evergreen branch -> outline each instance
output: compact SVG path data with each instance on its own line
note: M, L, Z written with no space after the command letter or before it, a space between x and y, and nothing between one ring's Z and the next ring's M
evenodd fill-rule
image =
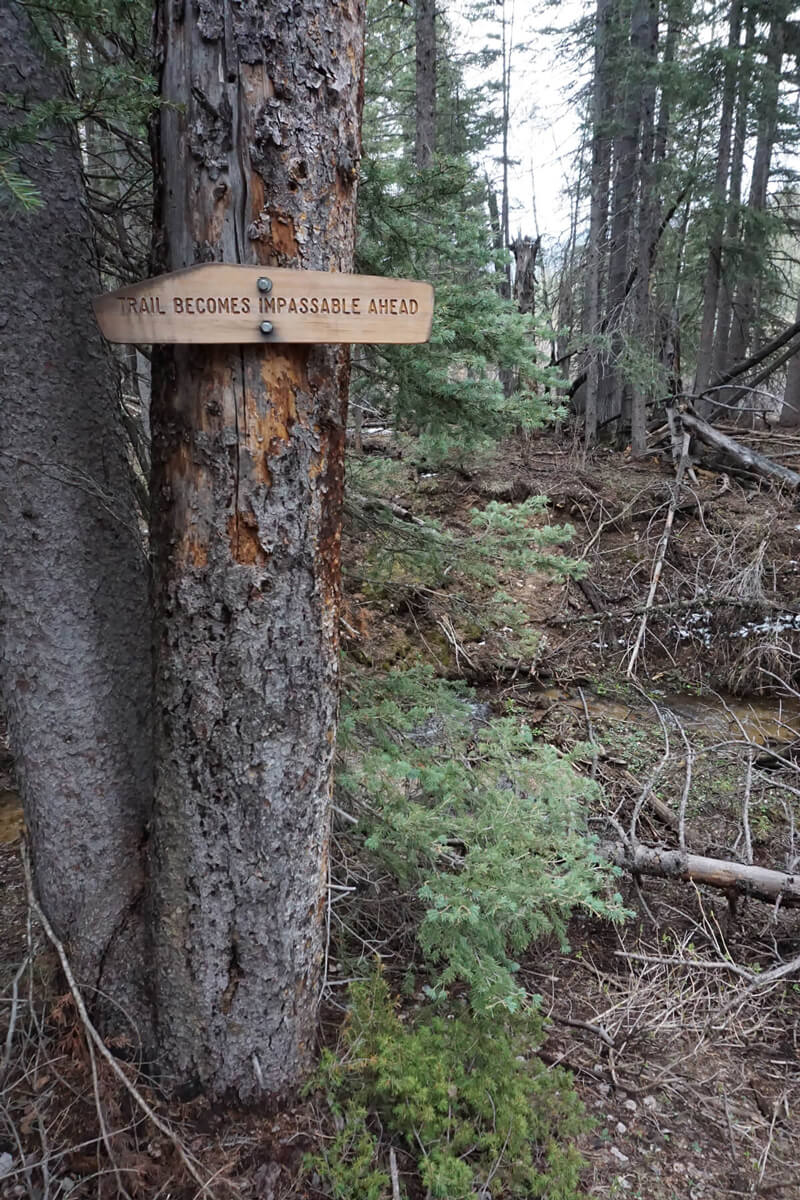
M0 158L0 184L10 195L19 207L25 211L33 211L41 207L42 203L40 192L33 182L21 173L12 159L6 158Z

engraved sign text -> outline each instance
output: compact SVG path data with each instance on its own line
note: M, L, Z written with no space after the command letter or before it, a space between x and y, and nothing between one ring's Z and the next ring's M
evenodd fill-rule
M109 341L135 343L359 343L412 343L428 340L433 310L433 288L425 282L356 275L223 264L205 264L141 282L95 299L94 308L102 331Z

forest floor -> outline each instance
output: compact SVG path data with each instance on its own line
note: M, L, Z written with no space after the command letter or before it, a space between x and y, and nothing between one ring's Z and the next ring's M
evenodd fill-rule
M682 488L634 678L627 674L676 482L674 468L662 456L636 462L602 448L588 458L554 435L518 440L470 470L436 471L395 459L391 500L396 510L470 535L469 513L488 502L548 496L540 522L574 525L569 552L587 567L583 579L563 581L543 573L499 580L520 602L540 640L533 662L506 653L507 632L482 627L474 612L453 612L447 590L416 591L405 576L390 582L377 605L368 592L349 589L346 646L378 671L413 660L420 650L446 674L464 677L497 714L512 700L543 739L564 749L589 741L585 769L603 784L606 810L628 829L636 802L647 791L676 813L684 795L687 849L713 857L744 859L782 870L794 863L799 777L793 756L800 743L798 592L800 512L792 495L698 467ZM795 977L759 990L746 979L800 953L800 914L751 899L735 905L724 894L673 881L623 881L624 900L635 915L622 929L576 917L570 930L571 954L537 945L522 974L553 1020L540 1054L546 1062L566 1064L597 1127L584 1143L587 1194L600 1197L628 1195L646 1200L708 1200L757 1195L788 1199L800 1195L800 984ZM675 847L677 834L645 804L635 834L647 844ZM800 462L800 441L752 435L752 444L792 465ZM356 576L365 556L361 535L346 560ZM370 455L383 453L380 436L366 442Z
M800 810L800 624L798 594L800 512L792 495L697 467L676 497L674 466L659 456L638 462L604 448L587 458L555 433L519 439L470 467L430 468L389 434L371 434L351 473L357 513L348 519L344 548L346 595L342 633L346 657L358 670L379 673L425 661L447 678L462 678L498 716L512 702L542 739L568 750L581 743L581 768L603 786L596 822L615 822L647 845L677 847L679 813L688 850L785 870L794 865ZM794 1200L800 1193L800 978L795 974L759 987L759 976L800 954L800 911L674 881L619 878L630 919L620 927L577 915L570 928L570 952L539 942L521 965L523 982L541 997L548 1024L540 1058L569 1068L595 1128L581 1140L587 1196L709 1200L752 1195ZM584 565L581 579L556 579L543 570L517 578L497 563L496 580L512 595L527 624L526 654L519 653L519 631L482 620L482 589L464 601L464 576L440 563L419 582L411 554L375 578L375 563L389 561L397 532L430 523L467 544L476 537L470 514L492 502L519 502L542 494L549 499L531 526L569 522L575 533L561 551ZM210 1164L236 1180L240 1194L263 1199L323 1194L295 1179L301 1151L313 1147L316 1112L305 1104L270 1125L188 1107L172 1112L193 1149L211 1139L217 1148ZM9 758L0 739L0 988L4 996L26 945L27 911L17 848L21 825ZM676 514L635 671L627 676L671 502ZM32 1068L18 1125L35 1134L36 1089L47 1091L47 1069ZM137 1168L147 1159L156 1196L164 1139L137 1139ZM800 465L800 442L755 436L759 449ZM0 1179L0 1198L29 1194L23 1177ZM80 1155L68 1159L75 1185L82 1174ZM19 1147L1 1142L0 1154L15 1156Z

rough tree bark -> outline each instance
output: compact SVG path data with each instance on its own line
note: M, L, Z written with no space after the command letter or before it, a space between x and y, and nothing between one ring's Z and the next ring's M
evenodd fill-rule
M153 361L153 523L156 618L156 790L153 849L156 1000L161 1058L179 1085L246 1101L281 1094L298 1082L312 1055L323 943L332 760L337 711L340 530L349 350L343 347L164 347ZM214 260L280 266L339 271L352 270L362 97L363 0L297 0L292 7L214 0L183 6L160 0L156 36L163 101L156 133L157 186L155 267L168 270Z
M611 342L608 366L602 375L598 395L598 421L602 426L621 417L627 385L620 368L624 349L624 329L630 318L626 311L627 285L632 258L631 253L634 234L635 195L640 152L640 133L645 81L645 65L650 34L649 0L634 0L630 15L629 35L630 49L618 121L618 133L614 140L614 170L606 311L606 320Z
M415 0L415 42L416 62L415 109L416 123L415 162L420 171L432 167L436 146L436 49L435 0Z
M533 315L535 308L535 291L536 287L535 270L537 257L541 246L541 239L538 235L535 239L526 236L518 235L510 245L516 264L513 293L519 312Z
M71 957L75 973L106 1029L119 1023L119 1010L104 1005L100 992L127 1010L147 1039L148 1010L142 995L144 832L151 798L150 659L146 562L137 528L133 489L124 452L115 372L94 322L89 301L100 289L75 129L62 123L19 152L21 169L41 191L42 211L25 213L9 205L3 212L0 299L4 337L0 401L0 651L3 698L23 800L40 903ZM0 92L20 97L25 110L43 102L69 99L67 80L43 52L24 7L12 1L0 6L0 36L5 49L0 66ZM10 125L15 113L3 110L0 121Z

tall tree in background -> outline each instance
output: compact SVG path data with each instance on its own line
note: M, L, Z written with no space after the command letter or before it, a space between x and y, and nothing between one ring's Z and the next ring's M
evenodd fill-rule
M635 452L643 450L645 398L641 388L633 388L627 363L632 335L649 331L648 293L654 214L658 207L652 193L653 173L655 94L654 74L658 35L657 9L654 0L634 0L630 7L622 0L598 0L595 35L595 74L592 102L592 154L590 222L584 327L591 338L606 334L605 348L598 340L590 350L587 374L586 421L587 439L592 440L598 428L611 426L622 418L622 433L635 432ZM631 299L633 267L640 276L633 303Z
M436 127L437 123L436 104L437 87L436 82L437 59L436 46L436 0L415 0L415 112L416 116L415 137L415 159L418 169L425 170L432 166L436 147Z
M781 230L791 231L790 206L775 206L769 196L778 169L786 171L775 154L792 136L783 89L786 57L795 54L797 42L787 0L766 4L732 0L711 13L720 25L697 25L709 15L688 0L669 0L661 11L657 0L598 0L594 29L594 73L588 108L592 156L583 322L585 343L584 370L569 392L584 399L586 441L605 430L643 450L647 407L671 387L682 387L677 369L681 343L695 371L695 393L708 393L709 405L726 397L714 389L718 380L789 321L797 286L781 282ZM752 168L747 175L748 139L752 148ZM666 37L659 40L659 24L665 25Z
M598 397L601 374L601 358L598 340L601 329L602 296L611 166L611 24L613 16L613 0L597 0L594 36L594 70L590 111L591 135L590 207L587 255L588 260L584 305L583 330L588 342L588 362L584 406L585 437L588 444L595 439L598 431Z
M156 997L161 1055L179 1083L218 1095L233 1091L243 1099L279 1093L296 1082L312 1055L323 941L332 763L337 713L339 561L349 349L341 347L163 347L154 359L152 521L156 614L156 780L153 850ZM157 189L155 267L170 271L201 261L246 262L334 271L352 270L360 147L364 15L361 1L301 0L289 10L215 0L183 9L162 0L156 13L162 104L156 135Z
M694 392L699 393L705 390L710 381L722 270L723 235L726 216L725 206L728 190L732 146L742 13L742 0L733 0L730 9L727 53L723 68L723 81L718 144L711 202L712 212L707 264L704 279L702 312L697 352Z
M151 799L149 623L146 568L120 422L115 372L93 320L89 302L100 286L68 78L57 59L45 52L44 41L57 42L58 32L40 12L42 38L33 30L26 7L11 0L0 8L0 34L3 44L0 91L17 102L3 107L1 139L15 149L20 171L40 191L40 212L9 206L3 214L2 307L7 330L0 390L0 565L2 694L31 843L36 888L44 911L67 947L75 971L101 1024L118 1024L122 1005L148 1042L149 1011L143 995L145 835Z
M740 361L758 340L761 331L758 311L759 287L766 245L764 217L767 207L767 196L778 128L779 98L785 39L785 23L790 8L785 0L769 4L770 26L765 48L765 63L758 100L756 140L747 205L743 215L743 244L736 291L733 298L728 354L729 363Z
M522 425L528 428L544 419L545 405L526 386L507 396L498 380L499 365L527 380L544 376L537 364L532 319L518 312L512 300L497 294L508 252L498 245L486 211L490 188L472 164L497 141L501 128L494 110L495 90L490 86L470 86L465 80L465 65L444 12L437 13L437 170L420 172L415 161L416 114L415 61L406 51L414 38L414 11L391 0L371 0L368 21L364 155L359 200L358 269L366 273L428 278L437 288L432 340L425 346L363 346L353 365L353 401L424 437L426 454L460 453ZM469 59L469 65L493 76L496 54L485 52Z
M756 23L754 10L750 7L744 17L745 35L744 44L738 56L736 113L732 141L727 210L722 245L720 290L713 349L713 375L722 375L729 364L728 349L729 345L735 280L735 266L734 257L738 243L741 217L741 198L753 69L751 62Z

